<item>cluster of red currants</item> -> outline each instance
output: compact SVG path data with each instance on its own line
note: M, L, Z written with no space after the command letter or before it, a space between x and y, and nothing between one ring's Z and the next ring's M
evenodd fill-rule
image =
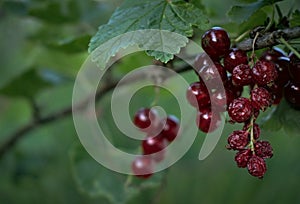
M230 48L230 39L227 32L223 28L215 27L205 32L202 38L202 48L206 52L196 57L195 64L196 72L199 77L199 81L191 84L187 91L187 98L191 105L197 108L198 114L197 123L200 130L207 133L216 129L220 121L220 113L226 111L230 117L230 122L235 123L244 123L243 129L235 131L229 135L227 148L238 151L234 157L238 167L247 168L249 173L255 177L262 178L266 171L266 166L265 159L273 157L273 149L268 141L259 140L260 134L260 128L255 122L259 115L260 111L264 111L273 104L278 104L282 96L283 87L285 86L285 95L288 101L295 106L299 105L299 88L297 93L290 93L295 90L297 82L290 80L297 80L298 77L294 76L299 69L299 59L291 63L289 58L276 48L266 51L258 60L253 54L249 59L247 53L236 48ZM245 86L248 86L250 91L249 97L241 97ZM220 92L216 83L220 80L225 89L224 93ZM212 106L216 107L212 113ZM294 67L292 70L291 65Z
M149 178L153 174L153 170L155 163L159 163L164 159L166 146L176 138L178 134L179 128L179 122L178 118L173 115L170 115L165 119L160 118L157 112L153 109L145 108L141 108L135 113L133 121L135 126L141 131L146 134L146 138L142 141L141 148L142 146L143 155L138 157L133 161L131 166L133 174L138 177L143 178ZM143 156L148 155L150 156Z

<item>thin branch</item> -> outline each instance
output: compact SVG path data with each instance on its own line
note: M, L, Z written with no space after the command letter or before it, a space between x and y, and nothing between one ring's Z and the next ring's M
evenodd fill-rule
M72 107L67 107L67 108L42 118L39 117L10 135L7 140L0 146L0 159L13 147L17 144L18 141L30 132L34 130L38 127L69 116L72 114ZM282 37L287 40L291 39L300 38L300 27L293 27L295 28L290 28L282 30L274 31L257 38L255 45L255 49L259 49L276 45L280 43L279 39ZM118 81L114 81L109 84L103 87L97 92L96 97L97 101L101 99L104 95L114 89L118 85ZM247 51L251 51L252 47L253 39L248 39L237 44L237 48ZM126 81L122 85L123 85L147 78L150 76L142 75ZM194 69L188 65L175 70L178 73L182 73ZM81 104L74 108L77 109L84 108L87 103L89 99L88 99Z
M300 28L299 26L297 27L289 28L281 30L277 30L270 33L266 33L265 35L258 37L255 43L255 49L260 49L264 48L269 47L280 44L279 39L282 37L287 40L291 39L300 38ZM253 39L247 39L243 41L239 43L238 43L236 47L242 50L247 51L251 51L252 49Z

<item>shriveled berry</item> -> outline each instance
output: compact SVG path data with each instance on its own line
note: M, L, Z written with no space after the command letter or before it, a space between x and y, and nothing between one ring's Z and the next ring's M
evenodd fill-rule
M252 153L250 149L244 149L246 150L241 150L236 153L235 160L237 164L237 165L239 168L243 168L247 167L247 164L252 155Z
M134 117L134 121L133 121L136 127L138 127L141 131L146 132L150 131L151 127L149 127L155 123L153 123L156 119L157 121L157 114L154 110L147 108L141 108L136 112Z
M243 64L248 64L248 60L246 52L243 51L239 49L235 48L231 48L228 53L225 54L224 59L224 66L227 71L231 73L232 73L233 69L237 66Z
M249 159L249 160L247 164L247 168L249 173L253 176L260 178L263 178L264 174L265 174L267 169L265 161L261 157L254 155Z
M300 109L300 83L290 82L284 88L284 94L285 98L287 101L293 108Z
M246 121L250 119L253 113L253 108L250 100L246 98L242 97L235 99L230 104L228 108L228 113L232 121L235 122L241 123Z
M146 178L144 179L151 177L153 173L153 161L150 157L142 156L138 156L140 157L136 157L134 161L132 163L131 168L134 175L141 178Z
M212 132L218 128L221 122L221 118L219 113L213 113L210 108L207 108L200 111L198 111L196 122L197 125L200 130L206 133L211 132Z
M255 83L261 86L264 86L276 80L277 78L277 71L274 63L270 61L262 60L258 60L260 61L257 61L252 69L252 76Z
M178 133L179 129L179 121L177 117L172 115L171 115L167 117L165 126L164 127L161 134L163 138L164 138L170 142L172 142L176 137Z
M243 86L250 85L252 82L252 71L249 65L241 64L240 64L233 69L232 74L232 80L233 84L237 85L238 86Z
M251 92L251 100L253 108L255 108L257 110L264 110L268 107L272 105L272 97L268 90L262 87L260 87L253 89Z
M255 149L255 154L260 157L264 159L269 158L271 158L273 155L273 150L271 144L267 141L256 141L254 145Z
M248 145L249 141L249 133L247 131L241 130L237 130L235 131L229 135L228 140L229 149L237 150L241 150L243 149Z
M214 27L207 31L206 31L202 37L202 47L205 52L213 59L218 59L223 56L229 51L230 45L230 40L228 34L223 28L219 27Z
M208 91L204 83L200 82L195 82L191 84L187 90L186 95L187 99L191 105L197 108L208 107L206 106L210 105L210 99Z

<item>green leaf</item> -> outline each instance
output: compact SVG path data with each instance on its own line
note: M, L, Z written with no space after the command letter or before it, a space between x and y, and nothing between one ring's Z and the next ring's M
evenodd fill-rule
M260 9L266 6L274 4L274 3L282 1L283 0L259 0L261 1L254 2L250 4L243 5L233 6L228 13L228 15L231 19L231 20L236 22L241 23L245 21L249 18L256 12Z
M51 84L43 79L35 69L31 69L27 71L26 71L2 88L0 89L0 93L6 95L15 97L18 96L22 96L26 97L31 98L35 95L39 93L38 92L51 85Z
M104 197L108 199L111 203L116 204L123 204L137 196L141 193L142 190L149 190L157 188L161 182L162 174L157 174L153 175L150 179L144 180L139 179L120 174L107 169L99 164L94 160L92 158L80 144L75 144L72 148L70 152L70 156L73 173L76 183L81 191L87 194L92 197Z
M163 39L166 43L167 37L162 39L157 35L158 39L151 39L152 36L146 36L147 39L141 39L145 36L128 36L124 39L117 37L128 32L133 31L149 29L156 29L174 32L184 36L182 37L191 37L193 34L193 26L202 29L206 29L208 24L207 18L203 15L202 11L192 4L182 1L151 0L141 1L134 1L126 0L114 13L107 24L100 26L98 31L95 36L91 39L89 47L90 52L94 51L102 45L112 39L113 39L107 46L94 56L95 60L99 61L98 55L103 55L104 57L99 59L105 63L121 49L133 45L137 45L141 47L149 42L146 41L149 40L152 44L157 43L164 43ZM160 52L151 52L151 55L166 62L173 58L173 54L179 53L181 47L185 46L185 42L170 41L167 45L165 44L162 46L172 46L171 53L161 54ZM158 51L164 51L162 50L155 50Z
M292 17L290 21L290 23L292 27L295 26L299 26L300 20L300 10L296 9L298 10L296 10L293 12Z
M69 54L76 53L86 51L91 36L87 34L77 37L72 37L58 41L59 42L52 42L47 44L48 47L54 49L67 53L71 53Z

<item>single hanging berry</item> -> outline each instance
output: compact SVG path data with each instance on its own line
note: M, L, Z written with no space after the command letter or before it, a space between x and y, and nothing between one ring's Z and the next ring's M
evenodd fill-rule
M204 108L210 105L210 99L208 91L204 83L200 82L195 82L191 84L187 90L186 95L188 102L193 106L197 108Z
M267 141L258 141L254 143L255 150L255 154L260 157L264 159L269 158L271 158L273 155L273 150L271 144Z
M296 83L291 81L291 82L286 85L284 89L284 94L285 98L287 101L293 108L300 109L300 83Z
M219 113L213 113L209 107L198 112L197 116L196 123L197 124L199 129L203 132L208 133L208 132L212 132L218 128L221 123L221 118Z
M131 168L134 175L141 178L146 178L144 179L151 177L153 173L153 161L150 157L142 156L138 156L132 163Z
M156 111L153 110L148 108L140 108L135 114L133 121L136 127L138 127L141 131L145 132L149 132L151 128L151 125L153 128L155 122L153 121L156 121L158 117Z
M263 110L263 111L268 107L272 105L272 97L268 90L262 87L260 87L253 89L251 92L251 100L253 108L255 108L257 110Z
M269 84L277 79L277 71L274 63L270 61L262 60L258 60L260 61L257 61L252 69L252 75L254 82L260 86L264 86Z
M223 28L219 27L214 27L207 31L206 31L202 37L202 42L201 40L203 50L214 60L217 60L222 57L229 51L230 45L230 40L228 34Z
M179 122L178 118L172 115L167 117L165 127L164 125L163 129L161 133L161 136L167 140L167 141L171 142L175 139L178 134L179 128Z
M228 140L228 149L238 150L242 150L243 149L248 145L249 141L249 133L247 131L241 130L237 130L235 131L229 135Z
M235 160L237 164L237 165L239 168L243 168L247 167L247 164L252 155L252 153L250 149L244 149L246 150L241 150L236 153Z
M244 64L244 65L248 64L248 60L246 52L243 51L236 48L231 48L228 53L225 54L224 59L224 66L227 71L231 73L236 66Z
M239 86L244 86L252 84L252 71L249 65L242 64L235 67L232 72L232 81L234 85Z
M249 160L247 164L247 168L249 173L253 176L260 178L263 178L264 174L265 174L267 169L265 161L261 157L254 155L249 159Z
M246 98L242 97L235 99L230 104L228 108L228 113L232 121L240 123L245 122L250 119L253 113L253 108L250 100Z

